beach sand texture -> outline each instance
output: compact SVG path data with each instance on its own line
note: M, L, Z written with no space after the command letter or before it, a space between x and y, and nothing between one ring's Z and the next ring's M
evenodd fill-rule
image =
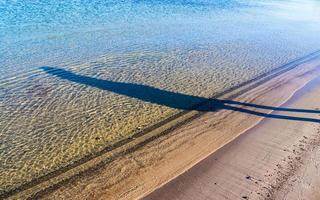
M123 68L119 67L108 67L108 58L86 65L68 66L68 69L48 66L44 67L24 76L2 81L0 90L1 102L1 111L0 122L2 142L0 177L1 192L11 190L22 184L62 167L73 163L82 158L87 157L106 148L119 141L129 137L154 124L190 107L212 95L237 85L278 67L271 59L266 68L253 62L253 58L240 60L243 65L239 63L230 63L226 57L216 58L212 49L205 52L192 51L181 57L173 53L172 57L150 54L134 55L113 59L112 62L120 61L132 64ZM166 91L173 92L167 96ZM152 100L148 99L152 92ZM194 98L188 96L194 94Z
M320 161L319 153L320 147L320 106L319 102L320 94L320 78L317 78L298 91L289 101L281 106L283 110L271 112L274 115L285 115L289 118L285 120L266 118L234 140L203 160L186 172L151 194L144 199L227 199L267 199L316 200L320 198L319 193L320 183L319 175L320 171L319 167ZM298 120L290 120L290 117L302 117L316 119L313 123L302 119Z
M176 54L172 54L172 60L169 56L153 55L130 55L125 59L131 60L132 65L122 68L107 68L108 59L101 59L100 63L95 62L84 65L69 66L68 69L46 66L30 74L1 82L1 115L0 121L2 140L0 179L1 188L2 192L14 190L22 184L26 183L60 168L71 164L85 157L89 157L119 141L129 137L153 124L165 119L180 111L184 110L212 95L216 94L281 66L275 64L274 59L262 66L254 61L254 53L248 53L249 57L230 64L226 56L213 57L215 53L212 49L204 52L191 51L180 57ZM151 93L152 100L148 99ZM125 60L122 56L121 63ZM112 59L113 63L118 59ZM170 93L168 97L166 90Z
M208 171L200 170L200 174L189 179L191 183L199 181L198 189L204 189L199 195L200 198L203 192L217 191L217 194L207 194L223 198L225 194L241 198L245 196L266 197L276 195L276 191L281 188L281 183L289 178L286 173L290 173L291 160L294 168L299 160L294 157L305 157L299 147L308 149L313 140L313 133L316 133L315 125L319 123L316 98L317 92L310 92L310 104L303 99L297 105L291 104L291 100L284 104L295 92L299 96L299 90L310 81L319 76L319 57L301 65L262 84L240 95L231 102L237 110L223 109L217 112L209 112L161 137L146 142L140 141L143 145L116 158L111 163L99 160L91 161L93 166L99 163L99 168L81 174L75 178L67 179L62 183L55 184L55 189L32 188L13 197L24 197L33 193L35 197L41 197L47 199L65 198L70 199L88 198L99 199L134 199L152 193L148 197L170 197L160 195L169 195L173 198L183 197L187 196L196 198L198 194L192 192L192 187L185 186L191 190L178 186L172 190L165 191L167 186L161 187L164 183L173 180L167 184L175 184L175 179L180 185L189 181L180 182L180 177L188 176L188 173L199 166L191 167L217 150L219 151L203 161L205 163L211 161L217 164L206 164ZM272 111L278 107L311 110L311 113L305 112ZM269 135L267 131L255 132L258 127L269 123L273 123L266 128L271 131ZM225 167L220 163L219 159L226 159ZM216 171L209 177L210 171L211 165ZM231 151L224 150L230 146L236 149ZM225 146L223 146L238 136L242 136ZM213 185L213 190L205 189L209 185ZM243 104L239 105L235 102L246 102L250 105ZM241 142L247 138L252 137L251 141ZM222 174L222 169L226 170L226 175ZM229 189L236 192L225 192ZM154 189L160 187L154 194ZM239 154L233 155L234 150ZM267 122L261 120L266 117ZM293 97L293 99L299 99L300 97ZM240 158L243 151L244 157ZM201 180L205 180L201 186ZM289 129L289 125L294 124ZM165 192L161 192L164 187ZM221 156L225 154L230 156Z
M243 130L264 115L237 108L237 102L225 102L224 98L233 99L259 85L258 79L267 80L269 76L302 65L311 70L312 66L307 64L318 56L320 43L319 35L320 29L319 2L314 0L267 1L210 0L192 1L134 1L65 1L53 0L50 4L45 1L0 1L0 44L0 70L0 198L29 195L40 196L83 175L94 174L96 169L108 168L110 180L100 185L108 189L106 197L133 197L155 187L176 173L171 172L156 183L150 183L150 188L134 186L131 192L114 196L117 187L122 188L122 181L144 169L170 152L178 152L186 144L202 140L206 129L201 125L193 133L194 127L186 129L187 136L170 132L196 119L198 124L200 116L216 116L215 120L206 125L214 128L230 112L253 114L249 121L242 125ZM206 153L191 153L181 163L192 163L201 155L211 152L236 136L239 130L230 126L225 137L219 129L214 138L208 137L214 144L214 148L208 148ZM151 151L140 158L144 161L131 160L131 153L146 145ZM209 97L219 97L205 107L191 107L199 102L207 101ZM267 105L283 101L287 93L265 102ZM271 85L256 92L262 95L275 87ZM256 94L252 92L252 98L239 98L238 102L251 102ZM90 186L82 191L90 191L93 185L83 179L83 183ZM247 119L246 115L231 119ZM163 140L166 147L156 143ZM171 168L180 173L180 169Z

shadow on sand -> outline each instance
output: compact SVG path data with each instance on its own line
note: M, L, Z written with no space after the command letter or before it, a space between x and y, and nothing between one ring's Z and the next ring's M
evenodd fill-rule
M229 100L225 100L213 99L195 96L179 93L163 90L149 86L131 83L116 82L107 80L103 80L86 76L76 74L70 71L64 69L45 66L40 68L47 73L58 78L72 82L108 91L154 104L182 110L196 110L202 112L214 112L222 109L235 111L263 117L279 119L312 122L319 123L320 119L301 117L299 117L260 112L247 109L250 108L258 108L263 110L272 111L299 112L300 113L320 113L320 111L318 110L300 109L276 107L246 103Z

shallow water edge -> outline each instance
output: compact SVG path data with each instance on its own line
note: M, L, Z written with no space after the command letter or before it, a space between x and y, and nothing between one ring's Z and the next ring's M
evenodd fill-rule
M115 145L100 152L92 157L88 157L79 162L45 176L28 183L18 188L3 194L2 197L8 197L20 193L18 192L27 193L33 190L34 197L42 196L44 194L62 185L86 175L93 173L101 167L126 154L134 151L140 148L159 137L163 136L199 117L205 113L197 111L185 111L177 115L173 118L169 118L168 120L156 125L148 130L143 131L133 137L126 139ZM221 97L231 99L260 85L300 65L319 57L319 52L314 52L314 53L289 63L268 73L262 75L238 86L222 93L214 97L217 98ZM212 106L209 101L204 104L198 105L201 107ZM46 188L44 191L42 187Z

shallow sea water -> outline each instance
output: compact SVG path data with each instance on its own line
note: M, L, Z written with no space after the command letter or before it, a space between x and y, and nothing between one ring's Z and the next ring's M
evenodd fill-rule
M184 0L162 1L158 0L90 1L30 1L0 1L0 193L7 192L21 185L103 149L118 141L128 137L206 98L285 64L291 61L320 49L320 2L309 0L293 1L245 0L241 1L231 0Z

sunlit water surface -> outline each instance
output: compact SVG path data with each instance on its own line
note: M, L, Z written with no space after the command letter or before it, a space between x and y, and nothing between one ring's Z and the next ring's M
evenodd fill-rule
M186 104L198 103L189 101L178 95L167 104L162 104L162 100L154 100L160 96L148 97L148 86L154 87L156 92L163 90L200 97L208 97L271 70L320 48L320 2L309 0L294 1L248 0L129 0L118 1L108 0L73 0L69 1L47 0L18 0L12 1L0 0L0 177L0 192L10 191L16 187L102 149L182 110Z

